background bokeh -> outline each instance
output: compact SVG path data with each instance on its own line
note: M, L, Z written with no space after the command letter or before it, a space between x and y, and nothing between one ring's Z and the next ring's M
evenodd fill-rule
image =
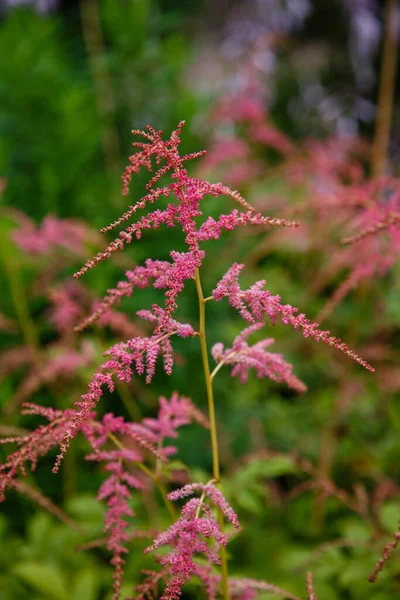
M340 337L377 367L372 375L333 349L315 343L284 326L268 327L267 335L275 338L274 351L282 353L309 389L302 397L275 383L251 377L246 387L222 370L215 380L224 487L245 528L230 544L232 574L270 581L305 599L305 571L312 570L319 599L389 600L400 593L400 569L396 555L374 585L367 579L400 517L400 380L398 372L400 330L398 241L393 231L374 244L343 248L339 241L363 222L364 212L399 203L399 96L393 90L394 110L386 164L392 177L373 186L371 148L375 133L385 3L377 0L158 0L84 0L80 2L0 0L0 321L1 435L11 436L38 424L38 418L20 417L20 404L28 400L65 409L79 398L109 345L136 333L136 311L160 299L153 290L142 290L123 302L120 313L79 335L71 328L131 268L148 257L166 259L171 249L183 250L182 238L169 229L149 232L114 259L97 267L76 284L71 274L104 245L98 232L144 194L146 172L134 179L129 198L121 195L121 176L131 150L131 130L149 124L169 135L182 118L186 123L181 142L185 153L207 148L209 155L190 166L191 173L214 181L224 180L266 214L300 220L299 230L239 231L209 243L203 278L207 296L233 261L247 263L246 285L265 278L269 289ZM104 548L76 551L80 546L102 536L104 507L94 499L103 475L98 466L84 462L85 444L77 439L57 478L51 472L54 456L45 457L21 487L9 492L0 514L0 600L99 600L107 597L112 573ZM160 371L150 387L138 378L106 398L100 409L139 419L156 413L158 396L177 390L205 408L202 373L196 339L177 343L177 367L170 379ZM211 462L208 434L194 425L182 430L177 445L194 478L208 479ZM208 304L209 342L223 341L228 346L244 325L225 304ZM128 595L153 560L142 552L148 540L136 539L129 555L124 593ZM136 499L137 529L165 527L168 516L155 498ZM178 310L189 322L197 323L197 301L194 287L188 286ZM228 200L210 200L207 214L216 215L230 206ZM187 585L183 597L203 597L197 585ZM336 304L330 301L344 281L351 281ZM1 459L10 446L0 445Z

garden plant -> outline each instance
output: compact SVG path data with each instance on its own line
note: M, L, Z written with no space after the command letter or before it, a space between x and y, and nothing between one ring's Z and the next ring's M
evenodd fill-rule
M232 600L388 600L399 595L400 442L399 377L400 189L396 135L398 104L395 92L397 0L330 1L244 0L222 3L151 0L80 0L72 4L48 0L5 1L0 8L1 131L0 152L0 384L0 600L178 600L202 598ZM119 181L132 127L134 151ZM382 60L374 57L382 31Z
M252 589L275 589L271 583L229 577L226 545L233 532L225 530L225 519L236 529L240 528L238 517L220 489L221 477L213 381L220 369L227 364L245 385L250 370L254 369L259 377L286 384L301 394L307 387L294 375L292 366L279 354L268 351L274 339L264 338L250 346L248 338L269 324L274 326L279 322L301 332L304 337L331 346L370 371L374 371L372 366L327 330L322 330L297 309L266 289L266 280L257 281L245 290L240 286L239 277L245 265L234 262L209 295L204 296L201 277L206 255L203 243L220 237L223 232L246 226L283 227L298 227L298 222L265 216L255 211L239 193L219 183L212 183L188 176L186 163L205 154L201 151L183 156L179 154L180 137L184 123L182 121L168 140L163 140L162 133L148 126L146 130L132 133L145 139L132 143L137 152L132 155L123 176L123 192L127 196L132 176L143 168L155 173L147 186L147 193L112 224L102 229L103 234L134 218L137 212L166 198L168 202L164 209L156 208L126 227L104 250L88 261L74 276L79 277L135 240L139 240L147 229L157 229L162 225L180 227L186 247L186 252L170 251L170 262L150 259L126 273L126 279L109 291L98 308L76 328L82 330L104 315L124 298L150 285L156 290L164 290L164 306L154 303L151 308L138 311L139 317L153 324L153 331L115 344L106 352L107 360L93 376L86 392L73 407L61 410L25 402L23 413L40 415L50 422L28 434L2 439L3 443L17 443L17 448L1 466L1 498L8 486L14 486L17 475L26 473L26 462L35 470L38 459L55 446L61 446L52 472L57 473L73 439L80 432L87 440L91 449L86 459L102 462L107 475L98 493L98 499L107 501L105 530L114 568L113 600L120 598L125 555L128 551L130 518L135 516L128 502L132 493L140 493L149 478L155 482L170 512L172 523L166 531L157 535L145 552L153 552L164 546L170 546L169 553L156 555L161 568L145 572L146 581L137 587L138 598L156 594L160 579L166 583L162 598L171 600L180 597L182 586L195 574L201 579L210 598L214 598L220 589L224 598L250 593ZM191 399L174 392L170 400L161 396L158 417L135 424L111 412L96 419L96 408L105 390L114 391L115 381L130 382L134 374L145 375L147 385L151 383L160 356L167 374L172 375L174 361L172 341L174 336L198 339L208 405L208 417L202 414ZM165 439L178 437L177 428L195 421L209 429L212 449L212 471L208 482L192 482L168 492L166 486L173 483L173 473L167 478L164 466L177 449L165 444ZM220 341L209 349L206 334L206 304L225 299L248 324L227 348ZM197 326L177 320L179 298L189 284L195 285L199 304L199 320ZM201 220L204 203L218 201L221 196L228 196L237 206L228 213ZM182 507L180 517L172 503L192 496ZM209 356L210 351L217 366L211 371ZM310 598L314 594L310 575L308 583ZM171 178L169 183L156 187L165 177ZM294 597L278 589L277 593ZM220 572L212 566L220 564Z

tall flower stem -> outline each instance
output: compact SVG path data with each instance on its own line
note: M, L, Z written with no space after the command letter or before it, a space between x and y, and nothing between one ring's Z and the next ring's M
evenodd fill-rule
M374 177L384 174L386 169L387 155L387 151L389 140L393 109L397 55L397 37L396 24L397 0L386 0L385 9L385 17L383 37L383 44L380 82L376 124L376 130L373 150L372 167Z
M118 133L114 124L115 101L111 76L107 65L105 47L100 17L98 0L80 0L80 10L82 26L82 30L87 52L89 67L92 77L98 113L101 121L101 141L107 171L112 175L120 170L120 146Z
M38 368L41 364L40 355L40 350L37 330L33 319L30 313L27 299L27 295L22 282L18 263L14 259L11 262L7 247L9 242L2 237L0 240L0 255L3 262L18 323L26 345L29 347L33 360Z
M196 287L199 304L199 336L201 347L202 358L207 395L210 428L213 470L213 478L218 484L220 481L220 471L218 442L215 411L215 407L212 382L208 356L205 321L205 300L202 289L199 270L200 269L196 269ZM226 548L221 545L220 553L222 568L222 577L221 590L224 600L229 600L227 559ZM222 512L219 510L219 520L221 531L223 530L224 521Z
M147 467L144 463L140 462L136 462L136 466L150 478L154 482L158 489L162 497L173 522L176 522L177 516L174 506L167 496L167 492L164 484L160 478ZM126 448L114 434L108 431L107 435L110 440L121 450L125 450Z

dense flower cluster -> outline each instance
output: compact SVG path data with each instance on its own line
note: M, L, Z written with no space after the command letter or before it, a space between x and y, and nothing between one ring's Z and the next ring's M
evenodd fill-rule
M195 336L197 332L189 325L182 325L173 318L177 306L177 298L184 289L186 280L193 280L205 257L205 253L200 247L200 242L218 238L224 230L232 230L241 225L296 226L295 222L269 218L255 212L239 193L231 190L220 183L215 184L189 177L184 166L184 162L205 154L201 152L181 157L179 153L180 135L184 122L181 122L168 141L163 140L161 131L157 132L150 127L145 131L133 131L137 135L142 135L146 141L132 143L139 151L130 158L130 164L123 175L124 193L128 192L131 176L143 167L152 170L152 157L156 157L157 171L147 186L148 194L126 212L121 218L102 230L104 232L117 226L129 219L139 210L157 201L161 195L168 198L175 196L177 203L170 202L165 209L152 211L125 229L106 249L87 262L74 276L80 276L132 240L134 235L139 240L144 229L156 229L165 222L170 227L179 225L183 231L188 252L170 251L171 261L159 261L147 260L144 267L140 266L126 273L127 281L119 283L115 289L110 290L96 311L79 325L77 329L82 329L107 313L114 304L118 304L123 296L129 296L135 288L146 288L153 279L153 287L165 290L165 307L154 304L151 311L140 311L138 315L157 324L150 337L137 336L113 346L106 353L110 358L94 376L89 385L89 390L76 405L75 422L67 432L55 468L56 472L71 440L82 423L100 400L103 386L107 386L110 391L114 390L113 374L121 381L131 381L134 367L139 375L146 373L146 382L150 383L155 372L157 358L162 355L165 373L171 374L173 365L172 347L170 337L175 334L181 337ZM202 214L200 205L206 195L216 196L225 195L230 197L243 208L245 212L235 209L229 214L220 216L216 222L211 217L198 227L197 220ZM158 180L169 173L172 181L167 187L153 188Z
M220 564L220 560L215 548L209 545L207 540L213 539L218 546L227 544L227 538L221 531L219 523L214 516L206 498L219 508L229 521L238 529L239 523L237 516L222 494L213 484L190 484L168 495L169 500L176 500L190 496L197 492L201 493L201 498L193 498L184 505L180 518L166 531L160 534L145 551L147 553L157 549L161 546L172 545L172 550L160 559L161 565L167 565L171 568L172 577L165 589L161 600L177 600L181 594L181 589L185 582L189 581L190 577L198 572L198 566L194 560L197 555L204 555L209 563Z
M160 408L156 419L143 419L142 424L127 422L121 417L116 417L112 414L106 414L101 423L93 420L83 424L82 431L90 443L93 451L86 459L102 462L109 475L100 488L98 495L99 500L107 499L108 508L105 520L105 532L108 533L107 547L113 554L111 562L114 568L113 600L119 599L125 561L124 556L128 551L126 544L130 539L127 530L129 523L125 518L135 516L128 503L131 496L131 491L144 489L143 472L134 466L145 461L145 452L149 452L155 457L163 462L167 461L168 457L176 452L175 447L163 446L165 438L176 438L178 428L195 421L207 427L208 423L204 416L193 404L191 400L174 393L169 401L166 397L160 397ZM111 442L113 448L109 448Z
M123 222L129 219L139 210L155 202L162 196L169 198L173 195L178 199L178 203L170 202L164 210L158 209L147 214L123 231L119 235L105 250L86 262L83 268L74 275L78 277L95 266L100 261L110 257L114 251L121 249L135 237L139 240L144 229L156 229L165 223L170 227L178 225L182 228L189 251L185 256L195 268L200 268L205 253L199 249L199 243L202 239L197 227L196 218L202 215L200 204L207 194L216 197L223 195L230 196L247 210L247 214L235 211L229 215L220 215L220 229L232 229L242 224L284 225L293 226L294 222L282 220L276 222L255 212L241 196L220 183L214 184L188 176L184 163L197 157L202 156L205 152L195 153L181 157L179 153L180 135L184 122L181 122L168 141L163 140L161 131L157 132L150 127L145 131L134 131L133 133L144 137L146 142L134 142L133 146L140 151L130 157L130 164L123 175L124 193L128 192L132 174L138 172L143 166L152 171L152 157L156 156L158 166L163 160L166 164L158 168L154 176L146 187L150 192L127 211L123 216L108 227L103 228L103 232L118 226ZM172 181L167 187L153 189L156 182L166 174L170 174ZM188 277L180 274L181 281Z
M158 414L157 419L145 418L142 423L152 431L158 444L166 438L178 438L177 428L191 423L196 422L206 428L209 426L208 421L200 410L194 405L190 399L179 395L178 393L174 392L169 401L163 396L159 397L160 408ZM169 454L172 452L170 448Z
M87 393L83 395L81 399L75 403L75 410L69 426L65 434L53 471L58 472L62 460L73 438L78 432L81 426L89 417L91 413L104 394L104 386L112 393L115 388L114 375L120 382L131 382L134 367L139 375L146 373L146 382L150 383L155 371L156 362L159 355L163 357L165 373L171 374L173 365L172 348L169 337L174 334L186 337L194 334L193 328L179 324L175 329L172 323L170 332L162 336L136 337L124 342L117 343L104 354L109 358L93 376L89 384Z
M234 365L232 372L232 376L239 376L241 383L246 383L248 378L248 373L251 368L256 369L257 377L262 378L266 377L278 383L284 382L290 387L300 393L305 392L307 388L292 372L293 368L290 364L285 361L282 355L269 352L266 349L275 341L271 338L265 339L257 343L250 347L247 342L247 338L254 332L259 330L264 327L264 323L255 323L244 330L234 340L231 348L225 350L222 343L215 344L212 349L212 355L217 363Z
M108 412L100 422L94 419L94 413L80 426L80 430L90 444L91 450L85 459L102 463L108 476L99 489L98 499L107 501L107 511L105 519L105 531L107 535L107 547L112 553L112 563L114 570L113 600L119 598L125 560L124 555L128 552L127 544L130 539L127 529L130 525L126 518L135 516L129 504L132 490L142 490L146 483L142 471L135 465L145 463L147 455L155 457L157 461L166 462L170 456L177 451L174 447L164 445L165 438L176 438L179 427L196 422L208 428L208 422L204 415L195 407L190 399L174 393L169 401L166 397L160 397L160 407L157 417L152 419L144 419L143 423L131 423ZM25 403L23 414L34 414L44 417L50 422L46 425L41 425L31 433L1 439L1 444L16 443L18 447L0 466L0 500L4 500L4 494L7 487L15 487L18 483L17 479L19 475L26 476L26 466L29 462L33 471L36 467L38 459L62 443L66 431L71 425L75 416L73 409L63 411Z

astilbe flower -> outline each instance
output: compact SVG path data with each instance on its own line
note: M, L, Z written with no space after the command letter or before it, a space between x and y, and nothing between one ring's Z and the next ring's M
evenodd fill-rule
M102 327L108 327L113 333L126 338L141 334L140 328L132 322L127 314L114 310L110 305L106 310L102 310L102 301L94 296L87 287L80 282L74 281L69 281L60 285L53 286L49 289L48 294L51 304L51 308L49 312L50 321L54 324L60 335L67 337L72 337L74 331L78 332L84 329L95 321ZM81 319L87 310L92 310L95 317L87 323Z
M270 148L280 155L285 157L294 151L294 145L288 137L274 125L269 114L265 86L258 70L254 68L253 62L247 59L242 66L242 76L235 80L234 90L221 98L212 109L208 119L212 126L210 151L202 162L199 173L207 175L211 172L220 174L229 185L240 186L257 183L265 179L266 168L260 156L265 152L265 147Z
M71 219L61 219L53 215L49 215L44 218L40 226L36 226L27 216L21 213L14 211L16 218L20 223L20 228L13 232L13 239L16 244L27 253L39 255L47 255L55 249L61 249L70 253L81 256L84 254L86 245L90 239L93 239L93 235L84 223Z
M386 563L390 558L392 553L397 547L400 541L400 532L396 531L393 535L393 541L385 545L382 556L381 557L376 564L371 574L368 579L370 583L374 583L376 581L379 574L383 569Z
M113 554L111 562L114 568L113 600L119 599L125 561L124 556L128 551L126 544L131 540L127 530L129 523L125 518L135 516L128 503L132 490L140 490L144 488L143 473L134 465L145 462L145 451L164 463L177 449L163 446L165 438L176 438L178 428L196 421L207 427L208 423L204 416L193 404L190 398L182 397L175 392L169 400L163 396L159 398L160 407L156 418L143 420L142 424L127 422L121 417L117 417L110 413L105 415L101 423L93 420L82 425L82 431L91 444L93 453L88 455L87 459L105 463L105 470L110 474L99 489L98 500L107 499L108 507L105 522L105 532L108 533L107 547ZM110 441L118 445L111 450L108 448Z
M164 166L160 166L147 186L149 193L127 211L121 218L102 230L104 232L118 226L133 216L137 211L158 200L162 195L168 198L172 195L176 196L178 203L169 203L164 211L156 210L143 217L120 234L104 251L85 263L84 267L74 275L78 277L95 266L100 261L110 257L112 252L123 248L126 243L130 243L134 236L139 239L144 229L156 229L164 223L171 227L179 223L185 235L185 241L189 250L185 257L184 265L190 259L198 269L205 255L199 248L199 236L195 219L203 214L200 205L206 195L218 196L227 195L255 214L245 216L234 213L231 229L244 222L252 223L264 219L263 224L271 224L268 218L256 213L239 195L220 183L215 184L189 177L184 166L185 162L204 154L204 152L190 154L181 157L179 153L180 135L184 122L181 122L168 141L162 140L162 131L157 132L148 126L146 131L136 131L132 133L144 136L147 142L134 142L133 146L140 150L130 158L130 163L123 176L124 192L127 193L132 174L138 172L144 165L150 172L152 168L151 158L155 155L158 166L162 161L166 162ZM153 189L156 182L165 174L170 174L173 181L166 187ZM281 221L280 225L293 226L297 223ZM187 277L181 275L182 280Z
M214 112L214 117L217 122L226 122L245 127L246 135L248 139L274 149L278 152L284 154L290 153L294 148L293 144L287 136L274 125L269 116L268 112L268 108L262 96L264 92L262 88L260 80L256 82L253 78L250 82L246 82L244 88L229 96L225 96L219 103Z
M277 248L290 246L295 250L319 252L324 259L324 268L314 276L311 291L315 293L329 284L343 272L348 271L345 281L339 287L317 318L319 322L326 318L336 305L364 279L370 279L373 272L383 272L382 264L376 269L376 254L355 253L350 249L341 248L338 242L338 233L351 224L354 230L354 220L371 208L373 195L370 183L366 183L366 173L364 165L369 153L368 145L361 140L343 136L330 138L324 141L310 140L301 148L294 152L279 166L272 170L271 176L280 175L285 181L290 200L284 200L279 213L286 218L300 218L303 226L290 237L281 235L278 229L271 236L262 239L249 254L248 261L253 264ZM270 197L260 199L259 210L273 210ZM299 185L302 191L299 195ZM297 198L301 200L294 203Z
M195 422L200 423L203 427L208 428L209 424L203 413L194 405L190 398L181 396L175 391L169 401L163 396L159 397L160 408L156 419L150 418L145 418L142 423L153 432L157 439L158 444L166 438L178 438L177 428Z
M359 199L359 204L362 208L352 220L349 226L355 233L342 240L343 244L348 244L362 241L383 230L388 230L390 242L390 247L391 253L399 251L400 243L399 227L400 215L400 181L392 177L380 177L367 182L354 190L353 194L357 195ZM373 247L379 256L379 250L380 246L377 242ZM363 247L358 245L359 252Z
M254 600L260 592L269 592L277 596L290 600L300 600L297 596L273 584L263 581L246 578L235 579L231 578L229 580L229 589L232 600Z
M181 589L185 582L189 581L192 575L198 573L198 565L195 561L196 555L203 555L209 564L221 564L217 551L207 541L213 539L217 546L227 545L227 536L221 532L219 524L206 500L209 499L215 507L219 508L229 521L238 529L239 523L237 516L222 494L211 482L207 484L190 484L169 494L168 499L175 500L185 498L197 492L201 492L201 498L192 498L183 507L180 518L170 527L156 538L151 546L146 549L145 554L153 551L164 545L172 545L172 550L166 555L159 559L161 564L170 568L171 572L171 577L160 600L177 600L181 595Z
M52 449L61 444L66 432L71 424L74 412L73 409L63 411L35 405L26 402L23 407L22 414L34 414L42 416L50 422L45 425L41 425L32 432L24 435L4 438L0 440L0 444L13 443L17 444L18 448L8 456L4 462L0 463L0 501L4 500L6 487L12 487L16 478L20 475L25 476L26 474L27 463L30 463L30 467L33 472L36 468L38 459L46 454Z
M114 567L113 600L119 599L125 561L124 556L128 551L127 544L131 538L126 529L130 526L127 518L135 516L129 504L133 490L143 490L146 483L142 471L137 467L137 463L143 464L150 456L163 463L177 450L169 446L163 447L165 437L176 438L179 427L196 422L208 428L208 422L204 415L194 406L190 398L179 396L175 391L169 400L164 397L160 397L160 406L157 418L146 419L141 423L126 422L123 417L107 413L101 422L94 420L95 414L91 413L86 421L81 422L79 429L90 444L91 450L85 459L102 463L108 476L99 489L98 500L107 500L107 510L105 520L106 544L112 555L111 563ZM4 494L7 487L17 487L19 475L25 476L27 463L31 464L31 470L35 470L39 458L61 443L74 418L74 409L68 409L63 411L31 404L24 403L23 414L32 414L44 417L50 422L46 425L41 425L31 433L2 438L1 443L14 443L18 446L17 450L10 454L4 463L0 463L0 501L4 499Z
M9 374L17 370L24 365L29 364L32 360L32 349L26 345L18 346L2 352L0 356L0 381Z
M10 485L20 470L24 475L27 460L35 467L37 458L56 445L61 447L52 472L57 472L73 437L81 431L89 442L92 450L86 459L102 462L109 475L99 491L99 498L107 500L106 530L114 568L113 600L119 599L128 538L128 518L134 516L129 502L132 491L142 487L143 481L134 464L146 461L149 453L159 461L164 462L176 449L163 445L166 437L176 438L176 428L194 420L207 424L189 400L174 394L169 402L162 398L158 419L147 419L141 424L125 422L123 418L108 413L101 422L95 421L95 409L106 388L113 393L116 381L130 382L134 373L146 375L146 382L150 383L155 372L158 357L162 355L165 373L171 374L173 366L172 336L191 337L199 334L204 342L204 324L198 333L190 324L181 323L176 317L179 297L188 281L197 278L206 253L200 246L205 241L219 238L223 231L231 231L240 226L298 226L295 222L267 217L258 213L236 192L219 183L214 184L188 176L183 163L204 154L196 153L181 157L178 150L183 121L165 142L161 132L148 127L146 131L134 131L146 140L132 144L139 151L132 156L123 177L124 193L127 193L132 174L144 167L152 172L154 157L157 168L153 177L147 185L147 194L103 232L115 228L134 216L137 211L155 203L162 197L173 198L164 210L156 209L127 227L105 249L88 262L74 275L78 277L149 229L156 229L163 224L180 227L184 235L186 252L170 251L170 261L149 261L127 273L127 280L108 292L102 303L79 328L90 324L99 318L105 318L112 307L136 288L153 287L164 291L164 307L154 303L150 310L141 310L137 314L155 327L150 336L138 335L112 346L105 354L107 359L93 376L86 392L71 410L62 412L39 408L30 409L50 419L51 423L20 439L14 439L20 446L0 468L2 486ZM200 493L202 497L189 500L183 508L181 516L168 530L157 537L147 552L170 543L173 549L159 560L168 572L169 579L163 596L164 600L174 600L180 597L182 586L194 575L208 579L209 588L215 595L216 581L194 559L200 554L208 566L221 563L216 549L227 544L227 539L214 516L210 502L223 513L235 528L239 527L237 516L213 483L188 485L168 495L170 501ZM236 359L234 370L244 378L250 366L254 366L259 374L300 387L282 357L265 352L269 340L249 348L246 338L267 316L274 325L279 315L282 322L303 331L303 335L336 347L368 369L373 369L338 339L321 330L293 307L281 304L280 298L263 289L265 282L261 280L243 292L237 280L243 266L235 263L219 283L213 293L215 301L228 296L230 302L252 326L235 340L231 350L225 351L220 344L213 354L229 363L233 351ZM200 222L203 201L207 195L215 197L223 195L230 197L239 206L229 213ZM170 175L171 182L163 187L154 187L161 177Z
M171 374L173 365L172 348L169 337L175 334L182 337L194 336L195 332L190 325L184 325L169 319L165 328L169 332L162 335L153 335L149 337L136 337L124 342L117 343L104 353L109 359L101 365L100 370L94 374L89 384L87 393L83 395L81 399L75 403L74 417L70 427L67 431L54 467L53 472L58 472L62 460L69 446L70 442L79 430L80 426L88 417L102 397L105 387L112 393L116 387L113 377L122 382L129 383L133 376L133 368L140 375L146 372L146 382L150 383L155 371L156 362L159 355L163 356L164 364L164 369L167 374Z
M231 185L238 186L243 185L246 181L255 180L260 174L262 169L262 165L260 160L254 157L249 144L233 136L225 134L214 141L208 153L199 170L199 175L202 176L211 172L220 172L222 167L224 180Z
M344 272L344 278L317 317L318 321L324 320L345 297L363 282L371 281L376 277L383 277L393 265L399 255L400 245L399 227L400 217L400 184L397 178L385 176L368 179L363 163L368 156L369 149L365 143L360 140L337 138L322 143L314 141L308 144L308 152L302 159L296 158L287 164L286 171L297 187L300 182L306 186L307 197L302 209L297 212L312 220L310 247L320 250L328 260L323 272L318 278L320 289ZM344 230L348 234L343 236L342 243L346 246L357 242L357 252L351 247L340 247L338 243L338 231L343 235Z
M381 177L347 188L347 198L353 198L352 202L357 208L342 226L353 233L342 239L342 244L348 247L339 248L335 251L330 263L340 269L346 269L348 273L321 311L317 318L322 319L326 318L345 297L363 281L370 281L375 277L384 277L400 255L400 181L392 177ZM357 251L355 252L351 244L356 244Z
M128 600L158 600L159 596L159 585L163 580L167 585L171 578L171 566L167 564L157 571L153 570L142 570L143 581L134 588L135 595L126 599ZM221 577L213 568L210 563L194 563L193 576L198 577L204 587L208 600L217 600L218 596ZM160 563L161 557L155 557Z
M344 298L363 281L371 280L376 275L382 277L393 264L398 249L398 227L400 213L398 206L398 182L393 178L381 178L371 181L366 180L365 161L369 160L370 148L363 140L346 136L336 136L323 141L309 139L304 147L295 149L293 144L283 136L281 149L278 144L275 149L282 152L283 163L271 169L269 165L262 165L259 158L251 157L251 147L263 137L268 145L268 138L280 140L280 132L269 128L266 118L267 111L263 103L260 82L251 80L249 95L245 89L231 99L223 100L216 114L219 119L228 120L232 127L239 123L243 127L236 132L237 137L217 138L215 146L218 156L212 151L205 161L209 172L228 162L229 172L224 171L224 178L233 177L242 185L253 186L257 175L251 171L255 164L265 181L266 168L273 176L281 176L297 198L300 184L302 188L301 203L285 202L280 214L286 218L302 218L302 227L289 238L277 229L269 238L263 238L250 253L249 260L254 262L284 244L286 249L289 242L294 248L317 250L326 257L323 273L315 277L314 288L318 281L320 289L346 270L345 278L317 316L319 322L323 321ZM358 247L358 252L338 247L337 232L350 225L357 232L344 238L346 243L362 240L379 231L388 230L392 243L390 249L377 241ZM258 209L273 211L272 196L268 195L257 200ZM389 194L392 189L393 197L389 201ZM397 202L392 200L397 196Z
M100 304L92 314L78 325L74 328L79 331L89 326L104 315L108 313L111 307L115 305L119 305L123 297L130 297L135 288L142 289L148 287L151 279L154 279L153 288L160 289L166 287L166 279L165 275L170 268L171 264L167 261L155 261L151 259L147 259L144 266L140 265L131 270L126 272L126 281L120 281L115 289L109 289L107 294Z
M169 569L165 568L159 571L151 570L146 569L141 571L143 578L142 582L136 586L134 590L135 595L126 599L129 600L158 600L159 596L158 592L159 582L168 576L168 570Z
M52 287L49 291L49 296L51 303L50 320L61 334L69 334L81 316L83 309L81 299L83 290L81 286L77 286L75 281L72 286L70 281L65 285L59 285Z
M313 323L302 313L298 314L298 309L288 304L282 305L280 295L273 295L267 290L263 289L266 284L266 280L260 280L246 290L241 290L238 278L244 267L243 264L234 263L220 281L213 292L213 297L217 302L228 296L230 304L240 313L243 318L251 323L263 320L266 316L274 326L279 316L282 323L290 325L297 330L301 330L304 337L320 341L339 350L354 360L369 371L374 371L373 367L360 357L338 338L331 335L330 331L318 329L318 323Z
M218 364L229 364L234 366L231 372L232 376L239 376L241 383L247 383L249 370L252 368L256 369L257 377L262 378L266 377L278 383L284 382L290 387L300 393L305 392L307 388L304 383L297 378L292 372L293 368L290 364L285 361L282 355L269 352L266 350L275 340L271 338L265 339L251 346L248 345L247 338L253 333L264 327L265 323L255 323L244 329L234 340L231 348L225 350L222 343L215 344L212 349L212 353L213 357Z
M182 228L188 248L187 252L170 252L171 262L147 260L145 267L136 267L134 271L126 273L128 282L121 283L107 294L99 310L83 323L82 327L89 324L107 309L126 295L130 295L135 287L143 288L149 285L150 279L154 279L154 288L165 289L165 314L155 331L156 334L165 333L165 328L177 308L177 297L183 291L186 280L194 279L196 270L201 266L205 253L199 246L199 242L218 238L224 230L232 230L241 225L256 225L273 226L277 225L296 226L295 222L269 218L258 213L236 192L219 183L215 184L189 177L184 166L184 162L205 154L201 152L181 157L179 153L180 135L184 122L181 122L168 141L162 140L162 131L155 132L150 126L146 131L136 131L132 133L142 135L147 141L132 143L139 151L130 158L130 163L123 176L124 192L127 193L132 174L138 172L143 166L152 171L151 157L155 156L157 165L164 161L165 165L159 167L151 181L146 186L150 192L127 211L121 218L102 230L104 232L116 227L132 217L137 211L159 200L160 196L170 197L175 196L177 203L170 202L163 211L158 209L148 214L129 226L103 251L87 262L74 276L78 277L95 266L100 261L110 257L112 252L121 249L135 237L139 239L144 229L156 229L164 223L171 227L178 225ZM243 208L246 212L235 209L227 215L220 215L218 222L210 217L198 228L196 219L202 215L201 204L206 195L218 196L223 195L229 196ZM166 187L154 188L155 183L165 174L170 174L172 182Z
M51 345L46 350L43 354L40 366L34 361L31 369L29 370L14 396L13 405L17 404L29 398L44 385L48 386L60 381L66 381L75 378L81 369L91 364L94 354L92 345L88 341L84 341L78 349L71 348L60 343Z
M298 596L271 583L265 581L246 578L229 578L228 583L229 597L233 600L255 600L260 593L266 592L290 600L300 600ZM158 571L142 570L144 578L143 582L135 587L135 596L126 600L157 600L159 596L158 590L160 581L163 580L167 582L171 579L171 569L168 565L164 565L162 569ZM197 576L203 585L206 593L207 600L217 600L218 596L221 577L218 573L214 571L210 563L194 563L193 576Z
M314 589L312 573L308 571L307 576L307 586L308 600L318 600Z
M55 466L56 472L71 440L78 430L80 423L84 421L102 396L104 385L112 392L114 388L113 376L124 382L131 381L134 367L139 375L146 373L146 382L150 383L154 374L158 355L163 357L165 373L171 374L173 365L172 346L169 338L173 335L184 337L197 335L191 326L179 324L173 317L178 306L177 300L187 280L193 280L204 259L205 253L199 246L200 242L218 238L224 229L230 231L241 225L288 226L298 226L296 222L268 218L256 212L237 191L233 191L220 183L214 184L188 176L184 163L205 153L203 152L190 154L181 157L179 153L180 135L184 122L181 122L168 141L163 140L161 131L156 131L149 126L146 131L132 131L136 135L142 135L146 141L132 143L139 151L132 156L123 176L124 193L128 193L131 176L143 167L151 171L153 156L158 168L147 186L148 193L110 226L103 228L102 233L114 228L131 218L138 211L157 201L162 196L176 198L176 203L170 202L164 210L158 209L149 213L128 227L100 253L86 263L74 276L79 277L116 251L121 249L135 237L139 240L144 229L156 229L163 224L180 226L184 234L188 252L170 251L171 261L146 261L145 267L137 267L127 274L128 281L121 283L107 294L98 310L78 327L80 329L88 325L105 313L113 304L118 303L123 296L130 295L135 287L142 288L148 286L154 278L154 288L165 290L165 308L153 304L152 313L141 311L139 315L158 323L150 337L138 336L113 346L106 353L110 358L93 377L89 385L89 390L76 405L76 421L67 433ZM223 195L231 197L246 212L235 209L215 220L210 218L198 227L197 218L202 215L201 204L207 194L216 197ZM157 181L168 173L173 181L167 186L155 188Z
M129 464L144 461L142 449L150 450L158 459L166 460L156 449L151 438L145 429L133 423L126 423L122 417L116 417L111 414L106 414L101 423L97 422L83 424L83 431L92 446L93 453L88 455L87 459L105 463L104 469L110 474L101 486L97 496L99 500L107 499L107 509L104 529L107 534L107 549L112 552L111 564L114 568L114 579L112 600L119 599L125 560L124 555L128 552L127 543L130 539L126 529L130 526L126 518L135 516L128 502L131 497L132 490L141 490L145 486L139 474L130 472ZM111 443L109 438L114 439L116 434L124 437L125 446L121 445L111 450L106 447Z

